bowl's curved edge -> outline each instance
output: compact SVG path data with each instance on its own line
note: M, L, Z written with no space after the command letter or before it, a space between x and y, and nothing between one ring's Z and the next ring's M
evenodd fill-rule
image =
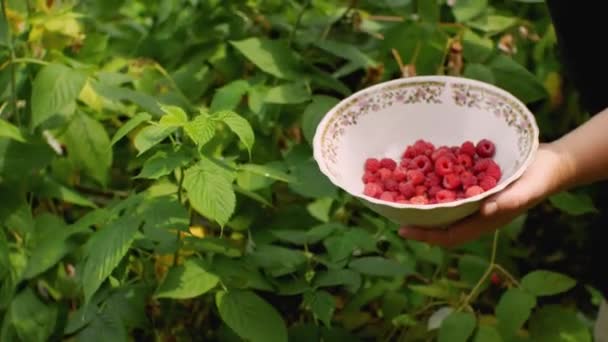
M316 128L313 140L313 156L321 172L334 184L354 197L377 205L400 209L434 210L432 209L457 207L472 202L478 202L495 194L503 190L515 181L519 179L534 160L540 145L540 131L535 116L524 103L512 94L503 89L491 84L469 78L453 76L415 76L413 77L396 79L377 84L358 91L343 99L326 113ZM495 187L481 194L468 198L446 203L421 205L394 203L384 201L348 190L346 187L341 185L328 171L321 155L321 140L322 132L335 111L355 98L360 97L368 93L372 93L381 88L397 84L416 82L422 81L430 81L445 82L447 88L451 82L463 82L479 86L488 88L508 98L521 107L524 113L528 118L532 124L533 134L533 140L530 152L517 171L507 179L501 182Z

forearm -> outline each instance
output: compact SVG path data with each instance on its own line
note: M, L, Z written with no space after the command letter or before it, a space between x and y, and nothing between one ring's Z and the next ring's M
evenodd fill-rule
M563 190L577 186L584 185L607 179L608 179L608 109L599 113L582 125L549 145L559 154L562 161L561 174L561 178L559 182L559 190Z

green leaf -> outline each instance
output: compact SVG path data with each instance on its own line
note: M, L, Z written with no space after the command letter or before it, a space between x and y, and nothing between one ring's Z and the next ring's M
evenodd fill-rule
M318 47L334 55L349 61L351 65L351 69L354 70L364 67L374 66L376 62L360 50L357 46L337 41L325 40L315 40L314 44ZM337 77L345 74L340 74L335 76Z
M334 297L326 291L316 291L314 292L305 292L303 299L304 305L308 307L313 313L315 317L323 322L327 327L331 327L331 320L333 316L334 312L336 308L336 303Z
M151 120L151 115L147 113L139 113L133 117L120 127L120 129L116 132L111 141L111 145L113 145L125 136L142 123Z
M307 205L307 209L311 216L315 217L317 219L322 222L328 222L330 219L330 213L332 205L334 202L333 198L328 197L318 199L311 203Z
M492 70L497 85L508 91L525 103L530 103L541 99L546 96L546 91L542 83L528 70L511 58L503 55L497 55L488 63L488 67Z
M434 22L438 22L440 18L440 8L439 4L437 0L427 0L425 1L417 1L417 6L418 14L422 21Z
M221 238L209 237L203 238L186 238L187 246L191 247L195 250L203 252L218 253L233 258L242 256L242 252L238 245L231 240Z
M4 230L0 230L0 280L4 280L5 277L9 275L10 260L9 259L9 247Z
M221 291L216 294L216 303L222 320L234 331L242 338L252 342L287 342L288 338L286 325L282 318L275 308L270 305L251 291L244 291L233 289L228 292Z
M53 156L53 152L47 144L41 142L33 143L21 143L17 141L4 138L0 138L0 177L5 180L23 180L24 178L37 173L41 169L51 162Z
M177 127L165 127L158 125L152 125L142 129L135 138L134 142L135 148L139 151L138 155L142 154L151 148L155 146L165 139L177 129Z
M532 295L518 288L513 288L506 291L502 296L496 307L495 311L498 322L498 329L503 337L509 337L515 335L517 332L529 318L533 308L536 306L536 298Z
M156 298L162 298L185 299L197 297L207 292L215 287L219 283L219 278L215 275L206 271L198 262L191 260L187 260L181 265L171 268L166 277L161 284L155 295Z
M555 207L569 215L577 216L592 213L597 213L598 211L594 204L592 199L589 195L585 194L578 194L570 192L561 192L555 195L554 195L549 198L551 204Z
M256 250L248 255L250 261L254 264L262 268L268 273L274 277L279 277L293 272L302 267L307 261L306 257L302 251L271 245L259 245Z
M190 155L185 149L182 148L176 151L170 151L162 150L157 152L145 162L141 171L135 178L159 179L161 177L168 175L177 168L186 165L192 157Z
M268 91L264 102L270 103L277 104L296 104L305 102L310 100L310 94L305 84L300 82L296 83L291 83L285 84L271 88Z
M11 36L11 34L8 22L6 20L5 16L0 16L0 46L4 46L7 47L12 45Z
M250 38L243 40L230 42L233 46L259 68L265 72L282 79L293 80L298 79L301 75L298 68L298 62L292 51L285 42L258 38Z
M233 112L229 111L222 111L213 114L214 117L223 122L238 136L242 143L243 143L250 153L254 143L255 139L254 133L252 128L248 121L244 118Z
M204 216L217 222L222 226L228 222L234 211L236 203L236 197L232 185L232 180L227 179L225 175L216 172L205 163L199 163L186 170L184 181L184 187L188 192L188 197L193 208Z
M246 171L258 175L276 180L284 182L290 182L294 180L291 176L281 170L270 165L243 164L239 166L239 171Z
M329 110L339 103L339 100L333 97L319 95L313 97L311 102L304 111L301 124L304 137L311 145L313 141L316 130L319 123Z
M126 100L136 104L147 112L158 117L164 114L155 98L147 94L124 87L120 87L107 84L103 84L99 82L94 82L92 85L95 91L102 96L113 101L122 101Z
M311 160L291 166L293 176L296 181L289 183L289 188L293 191L303 196L310 198L330 197L335 198L337 195L337 189L325 175L320 171L317 163Z
M271 231L272 234L279 239L287 242L300 245L317 243L338 230L346 229L343 225L335 223L328 223L319 225L307 230L288 230L284 229Z
M91 237L85 246L84 259L84 264L82 272L82 282L85 298L85 302L89 302L93 295L104 281L127 253L135 237L141 222L141 217L125 216L102 228Z
M349 263L349 268L366 275L388 277L401 277L413 273L414 270L407 265L401 264L396 261L375 256L370 257L364 257L355 259Z
M531 318L529 324L529 329L531 336L531 340L535 342L591 342L590 330L586 325L578 316L577 312L554 305L549 305L539 309Z
M188 117L184 110L179 107L175 106L161 105L161 109L165 114L159 119L159 124L164 127L180 127L188 122Z
M490 34L496 34L505 31L516 24L518 19L514 17L510 17L498 15L489 15L487 16L483 16L473 21L468 22L469 26Z
M351 229L342 234L337 234L329 237L323 241L323 243L328 253L331 260L335 262L339 262L346 259L357 249L364 251L375 251L376 248L373 236L364 230L360 229Z
M74 104L86 81L85 75L64 65L58 64L50 64L42 68L38 73L32 85L32 95L31 102L32 112L31 127L34 128L56 114L68 105Z
M61 184L48 176L43 176L35 188L36 193L43 198L55 198L67 203L70 203L86 207L95 208L96 206L93 202L79 193Z
M477 63L481 63L485 61L491 54L493 50L493 42L490 38L482 37L478 35L471 30L466 30L463 35L462 39L463 49L463 56L467 61Z
M202 147L214 137L216 129L216 123L210 119L209 115L202 113L197 116L191 121L185 124L184 129L186 133L195 143L198 147Z
M476 333L474 337L473 342L503 342L503 340L496 329L494 327L486 325L479 325Z
M319 272L314 279L313 283L315 288L326 287L341 286L345 286L347 290L353 293L357 292L361 286L362 282L362 278L360 274L354 271L347 269L337 269L333 270L328 270Z
M482 64L474 63L468 63L465 68L464 75L465 77L484 82L492 84L496 83L494 76L491 69L486 66Z
M79 168L104 187L108 183L109 171L112 164L113 156L110 139L103 125L98 121L82 113L77 113L70 123L64 136L65 143L68 151L68 158Z
M21 341L43 342L48 340L55 327L58 313L57 307L52 304L48 305L39 300L31 289L27 288L15 297L11 303L9 311L6 318L11 322L17 335Z
M108 310L104 310L96 313L89 324L76 335L76 342L86 342L90 341L103 342L126 342L128 341L126 329L119 316L116 315Z
M214 113L215 112L223 110L231 111L236 109L241 101L243 96L250 90L250 86L248 82L243 80L236 80L218 89L213 97L212 102L210 106L210 112Z
M473 333L476 326L476 319L473 314L466 312L452 312L443 322L440 328L438 339L438 342L466 342Z
M542 270L539 270L529 273L521 279L521 286L532 294L538 296L549 296L568 291L576 285L576 280L572 278L562 274L550 271Z
M436 282L429 285L409 285L408 288L413 291L420 294L433 298L444 299L449 299L455 295L454 289L444 282Z
M0 138L3 137L9 138L20 142L26 142L26 140L19 128L13 125L7 121L3 119L0 119Z
M452 8L452 11L455 17L458 22L465 22L478 16L485 10L488 5L488 0L458 0Z
M464 281L471 287L475 286L484 274L490 263L485 259L474 255L465 255L459 259L458 267L461 278ZM485 282L483 288L479 290L481 291L487 286L488 282Z

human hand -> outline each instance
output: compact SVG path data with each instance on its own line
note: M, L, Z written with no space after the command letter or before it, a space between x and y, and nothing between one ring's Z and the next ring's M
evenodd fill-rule
M564 155L552 144L541 144L534 161L520 178L504 190L485 200L481 205L479 212L473 216L456 223L446 229L436 230L414 227L404 227L399 230L399 234L402 238L421 241L448 248L454 247L476 239L482 235L493 231L504 226L521 214L555 192L560 191L572 173L568 164L564 159Z

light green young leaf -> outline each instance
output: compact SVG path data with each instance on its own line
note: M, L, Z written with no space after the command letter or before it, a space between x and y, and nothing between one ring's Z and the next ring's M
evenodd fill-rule
M488 2L487 0L458 0L452 8L453 13L455 17L458 22L465 22L478 16L487 8Z
M467 312L452 312L442 323L439 333L438 342L466 342L473 333L477 323L474 315Z
M250 153L254 143L255 139L254 133L252 128L248 121L244 118L233 112L229 111L222 111L213 114L214 118L223 122L238 136L242 143L243 143Z
M141 223L141 218L134 216L126 216L116 220L98 231L90 238L85 247L84 258L84 264L82 272L82 283L84 292L85 302L89 302L93 295L122 259L127 253L135 237Z
M98 121L83 113L78 112L70 123L64 136L65 143L69 152L68 156L74 164L99 183L104 186L108 183L109 171L112 164L113 156L110 139L103 125Z
M161 109L165 114L160 119L159 124L164 127L180 127L188 122L188 117L184 110L177 106L161 105Z
M168 151L162 150L157 152L145 162L141 171L135 178L158 179L169 174L179 167L184 166L190 161L191 157L183 148L177 151Z
M151 115L147 113L139 113L128 120L125 124L121 126L119 130L116 132L111 141L111 145L113 145L125 136L142 123L151 120Z
M495 310L497 321L498 319L498 329L503 337L511 337L519 330L528 319L533 309L536 305L536 298L532 295L524 291L517 288L512 288L503 294Z
M191 121L185 124L184 129L186 133L195 143L198 147L202 147L214 137L216 128L216 124L206 113L202 113L197 116Z
M42 68L37 75L32 86L32 97L31 99L32 113L31 125L33 129L56 114L65 107L75 102L86 81L86 75L61 64L50 64Z
M513 26L517 23L517 18L513 17L509 17L500 15L489 15L487 16L483 16L475 20L468 23L469 26L490 34L495 34L500 33L508 29Z
M216 293L216 304L222 319L227 325L243 339L253 342L287 342L288 338L287 329L284 321L276 309L254 293L250 291L245 291L232 289L228 292L223 291Z
M0 119L0 137L4 137L12 139L21 142L26 142L26 140L19 128L13 125L9 122L3 119Z
M236 80L218 89L215 94L212 100L210 107L210 112L215 112L223 110L231 111L236 109L242 98L249 90L250 86L248 82L243 80Z
M142 154L159 143L165 139L177 129L177 127L165 127L158 125L151 125L141 130L135 138L134 142L135 148L139 151L138 155Z
M309 100L311 96L306 86L302 83L288 83L286 84L280 85L269 89L265 98L265 102L269 103L278 104L296 104L305 102Z
M217 221L222 227L228 222L234 211L236 203L236 197L232 185L232 179L228 179L225 174L215 172L205 163L199 163L185 171L184 186L188 193L188 197L193 208L202 215L208 218Z
M568 291L576 285L576 280L568 276L555 272L543 270L538 270L527 274L522 278L521 283L522 288L534 295L539 296L550 296Z
M293 54L291 49L282 41L257 38L249 38L244 40L230 42L233 46L259 68L265 72L282 79L293 80L298 79L301 75L298 67L299 63Z
M186 260L184 264L170 269L169 272L158 289L155 295L156 298L162 298L185 299L197 297L207 292L216 286L219 282L219 278L206 270L198 263L192 260Z
M302 123L301 123L303 134L306 140L312 145L315 132L319 123L328 111L340 101L333 97L320 95L312 97L312 101L306 108L302 116Z
M336 302L333 296L327 292L320 290L322 291L309 292L305 292L303 297L304 305L308 307L313 313L315 317L323 322L327 327L331 327L331 320L333 316L334 312L336 308Z
M555 207L569 215L577 216L592 213L597 213L598 211L594 204L592 199L589 195L583 194L577 194L570 192L561 192L555 195L554 195L549 198L550 203Z

